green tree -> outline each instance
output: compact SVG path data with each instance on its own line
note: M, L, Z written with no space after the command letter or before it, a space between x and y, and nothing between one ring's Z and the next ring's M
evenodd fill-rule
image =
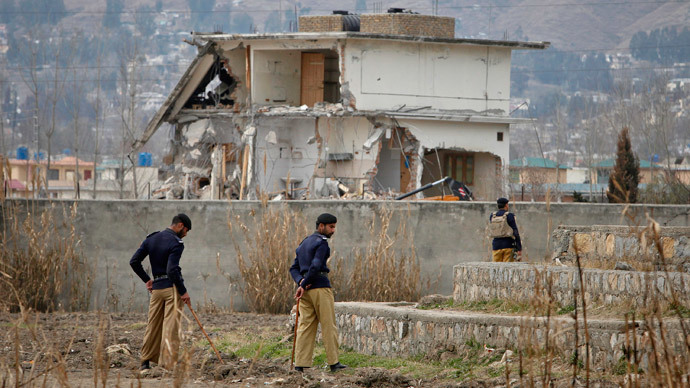
M607 196L610 203L635 203L637 199L639 179L640 181L639 161L632 150L628 128L624 127L618 137L616 161L612 172L609 177L609 187L607 192Z

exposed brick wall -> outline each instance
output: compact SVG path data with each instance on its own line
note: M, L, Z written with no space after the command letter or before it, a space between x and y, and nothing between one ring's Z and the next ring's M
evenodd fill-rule
M399 35L423 36L449 38L453 38L455 31L455 18L448 17L401 13L383 13L379 14L368 14L360 15L360 32ZM299 16L299 32L335 32L342 31L342 15L323 15L319 16Z
M360 32L400 35L423 36L449 38L453 38L455 31L455 19L451 17L400 13L383 13L379 14L365 14L360 16Z
M338 32L343 30L343 26L342 15L323 15L319 16L299 16L299 32Z

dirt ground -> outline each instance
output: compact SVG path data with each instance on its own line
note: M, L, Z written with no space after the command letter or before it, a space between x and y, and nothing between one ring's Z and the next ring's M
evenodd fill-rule
M173 373L155 366L145 375L138 373L139 353L145 328L145 313L68 313L34 314L25 319L19 314L0 313L0 386L15 386L15 376L20 375L21 386L32 387L46 386L83 387L162 387L173 386L196 387L262 387L269 386L314 388L341 387L492 387L505 385L505 379L497 378L485 381L450 381L434 378L418 380L389 369L363 367L332 373L321 367L310 368L304 374L290 370L290 357L268 358L255 357L242 358L233 353L223 352L224 365L219 362L190 313L183 325L183 361ZM291 341L287 315L264 315L244 313L198 313L203 325L217 346L228 333L235 333L242 338L258 337L267 333L285 337L285 341ZM97 362L107 354L96 349L105 349L113 345L106 361ZM512 387L520 385L513 381Z

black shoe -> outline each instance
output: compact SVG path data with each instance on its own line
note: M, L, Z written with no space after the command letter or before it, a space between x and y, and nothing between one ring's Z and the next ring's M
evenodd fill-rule
M148 360L142 362L140 367L140 371L143 371L151 369L150 365Z
M304 369L306 369L309 367L304 367L296 366L295 369L295 371L302 372L304 372Z
M337 364L330 365L330 371L332 372L336 372L339 370L347 368L347 366L342 364L339 362L335 363Z

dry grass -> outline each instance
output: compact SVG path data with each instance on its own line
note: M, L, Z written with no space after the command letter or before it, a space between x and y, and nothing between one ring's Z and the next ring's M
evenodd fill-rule
M80 249L81 241L75 230L74 221L77 214L76 204L71 207L59 209L55 204L39 213L34 203L26 203L32 208L24 209L17 202L3 201L2 212L4 221L0 246L0 281L3 285L0 289L0 311L18 312L21 306L39 311L70 310L88 310L93 274L93 270L84 258ZM62 211L63 223L57 223L55 213Z
M310 233L308 222L302 214L283 207L279 210L268 207L265 200L260 211L250 213L250 222L246 222L238 215L230 215L228 225L237 255L238 268L244 284L241 288L245 300L252 311L262 313L288 313L293 304L294 283L289 274L289 269L295 257L295 250L301 241ZM396 229L391 228L392 211L385 208L373 214L368 225L369 239L364 250L355 248L348 259L341 258L333 249L328 265L331 270L329 278L339 301L416 301L420 297L423 287L430 288L430 280L422 281L420 266L411 237L406 228L407 218L401 219ZM234 231L240 232L241 240L237 242Z
M416 301L420 298L423 287L427 292L430 288L430 281L421 279L421 270L412 237L407 230L407 216L399 220L397 228L391 229L392 211L384 207L372 215L367 227L368 235L371 236L364 250L356 248L352 250L352 258L348 261L349 269L346 274L343 261L336 261L335 270L335 276L331 278L338 293L338 299L348 301L373 301L382 302L405 301Z
M688 312L690 306L686 306L688 288L684 286L672 291L669 296L659 291L655 283L642 290L645 300L644 306L632 312L623 308L607 312L607 317L614 315L625 322L625 343L622 350L624 355L612 371L616 375L624 377L623 386L628 387L654 386L675 387L690 387L690 344ZM571 386L590 386L593 373L593 366L588 319L591 315L592 306L588 306L584 296L587 290L582 274L581 254L576 243L574 247L579 276L570 313L572 327L560 328L553 325L550 319L558 307L554 300L551 289L552 277L536 276L535 292L531 304L531 317L527 317L520 328L519 342L517 346L518 360L517 371L521 386L551 386L555 380L553 369L554 362L568 354L567 361L571 368ZM632 226L631 231L638 234L638 241L645 241L641 238L644 232L653 243L655 251L644 250L651 259L661 259L658 272L665 274L668 285L670 277L663 255L658 224L647 215L647 226L639 229L639 222L626 206L624 213ZM571 332L575 339L569 342L570 349L558 348L553 340L554 336L564 335ZM668 328L670 324L679 325L682 338L673 335ZM506 377L511 374L506 367Z
M295 285L289 274L289 269L295 257L295 250L302 239L308 235L309 231L304 217L301 213L295 212L286 207L279 209L269 208L265 199L259 212L250 212L250 221L245 223L239 215L229 215L228 226L236 252L238 268L244 284L241 288L244 299L252 311L263 313L281 314L288 313L292 305ZM236 230L242 237L242 241L237 241L234 232Z

